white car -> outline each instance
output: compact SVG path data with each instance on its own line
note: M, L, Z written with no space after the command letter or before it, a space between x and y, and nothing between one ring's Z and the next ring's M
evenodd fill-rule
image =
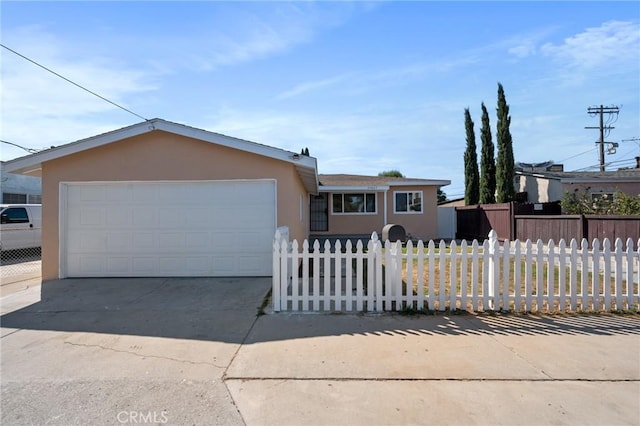
M37 247L41 246L42 209L41 204L0 204L0 250L2 251L23 249Z

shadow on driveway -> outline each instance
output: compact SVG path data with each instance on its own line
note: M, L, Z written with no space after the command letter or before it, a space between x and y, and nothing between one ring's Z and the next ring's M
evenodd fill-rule
M271 286L271 278L258 278L147 278L125 279L71 279L50 281L42 284L41 301L1 316L2 328L104 333L239 343L244 341ZM500 314L424 315L407 316L396 314L326 314L278 313L262 317L258 328L264 332L250 334L246 343L324 336L353 335L439 335L460 336L481 335L532 336L595 335L599 336L640 335L640 315L562 315L548 316Z
M41 300L28 306L1 316L1 326L5 328L102 333L241 343L255 320L256 314L271 286L271 278L190 278L76 279L54 280L43 283L41 287Z

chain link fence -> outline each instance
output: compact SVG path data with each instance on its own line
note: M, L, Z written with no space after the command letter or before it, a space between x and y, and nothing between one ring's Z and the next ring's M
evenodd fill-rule
M8 250L0 252L0 281L3 287L18 282L41 277L41 251L40 247L31 248L18 250Z

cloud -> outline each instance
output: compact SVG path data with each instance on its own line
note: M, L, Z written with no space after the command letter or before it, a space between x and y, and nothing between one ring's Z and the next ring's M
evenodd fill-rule
M528 57L534 55L536 52L536 43L532 40L522 40L519 44L508 49L509 53L517 57L522 58Z
M339 2L335 3L272 3L264 5L257 2L246 8L223 12L212 18L211 29L197 35L190 33L182 37L168 39L166 45L180 57L187 57L183 65L199 71L211 71L221 67L257 61L286 52L299 46L312 42L318 34L328 29L344 24L356 11L371 9L368 5L353 5ZM188 54L182 53L187 48Z
M81 89L3 48L0 53L2 61L2 85L0 96L2 103L2 139L33 148L47 147L96 134L96 130L109 130L142 120ZM136 110L131 105L137 95L157 90L154 76L144 70L127 67L105 57L77 54L66 48L65 44L36 26L18 29L12 37L4 37L3 44L78 84L126 108ZM3 146L2 159L6 160L17 154ZM135 113L144 114L143 110Z
M638 23L619 21L608 21L597 27L589 28L578 34L567 38L560 44L546 43L539 49L543 55L549 56L563 63L569 68L587 70L602 67L610 67L624 63L634 63L637 68L640 49L640 27Z
M351 79L355 73L346 73L337 76L309 82L301 83L286 91L278 95L275 99L286 99L296 97L300 95L315 91L329 88L329 87L337 85Z
M419 61L402 66L364 71L349 71L333 76L304 82L298 84L276 96L279 100L288 99L321 91L326 91L332 89L339 90L341 94L360 95L386 88L412 85L417 80L424 80L436 74L442 75L478 62L479 56L469 53L456 58L448 58L431 61Z

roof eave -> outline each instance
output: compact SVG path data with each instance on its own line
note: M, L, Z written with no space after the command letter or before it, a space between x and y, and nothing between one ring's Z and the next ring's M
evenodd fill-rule
M316 159L280 149L188 126L159 119L151 120L74 142L16 159L7 161L3 165L4 170L11 173L39 176L42 168L42 163L121 140L157 130L165 131L171 133L204 141L290 163L295 166L308 192L317 194L319 184Z

